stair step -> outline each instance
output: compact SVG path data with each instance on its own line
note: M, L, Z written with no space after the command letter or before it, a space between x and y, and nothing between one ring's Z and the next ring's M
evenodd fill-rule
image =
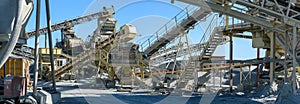
M195 67L189 67L185 69L187 73L188 72L194 71Z
M184 74L186 78L190 77L194 77L194 73L190 73L188 74Z
M207 52L211 52L215 50L213 49L204 50Z
M189 80L193 80L194 78L194 76L187 76L184 78L187 83Z
M208 45L218 45L218 43L211 43Z
M194 72L194 70L188 70L190 71L186 71L183 73L189 74L193 74Z
M205 52L205 55L211 55L213 53L211 52Z

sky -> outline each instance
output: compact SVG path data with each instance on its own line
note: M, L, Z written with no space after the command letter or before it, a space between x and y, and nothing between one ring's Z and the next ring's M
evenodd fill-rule
M165 24L173 17L181 11L181 10L188 5L179 2L175 2L175 4L171 4L169 0L50 0L51 22L53 24L61 22L67 20L97 12L101 10L103 6L110 7L113 5L116 12L114 16L118 21L117 27L119 27L125 24L133 24L137 29L138 34L137 39L133 40L137 43L140 43L144 40L148 38ZM252 48L251 40L244 39L234 38L234 59L239 59L237 60L255 58L256 56L256 49ZM77 36L81 38L85 41L87 36L92 34L97 25L96 26L96 21L92 21L79 25L75 26L75 31ZM189 32L189 39L190 43L198 43L203 35L203 30L205 30L207 23L203 22L196 26L195 29ZM219 46L214 55L225 55L227 60L229 57L229 45L225 44L224 46ZM41 14L41 27L47 26L46 21L45 5L44 0L40 0L42 1ZM26 31L30 31L35 29L35 8L26 28ZM53 42L56 42L56 39L60 39L60 32L53 32ZM40 36L40 47L45 47L45 40L44 36ZM29 46L34 46L34 38L32 38L27 41ZM261 50L261 53L264 53L264 50ZM264 57L264 54L261 54L261 57ZM34 0L34 1L36 5L36 0Z

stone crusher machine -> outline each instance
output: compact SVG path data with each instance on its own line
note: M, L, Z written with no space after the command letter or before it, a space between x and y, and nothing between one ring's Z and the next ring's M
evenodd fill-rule
M131 42L129 41L135 38L136 34L136 30L135 26L128 24L124 24L120 29L120 31L112 35L108 38L103 41L98 42L96 46L96 62L98 62L98 77L96 80L97 83L102 83L107 87L115 87L116 83L118 83L122 87L119 88L126 88L124 86L126 86L131 89L132 88L127 85L132 85L134 80L132 79L136 79L136 72L133 70L136 68L142 68L144 67L140 65L138 60L141 53L138 52L138 45Z

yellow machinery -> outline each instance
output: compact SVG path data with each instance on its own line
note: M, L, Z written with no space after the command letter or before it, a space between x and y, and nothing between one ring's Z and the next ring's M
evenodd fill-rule
M5 62L4 66L2 66L0 70L0 74L1 78L4 78L4 75L9 76L17 76L26 77L28 84L30 80L29 68L30 64L30 61L27 59L20 57L11 57Z
M73 65L79 62L81 62L76 59L86 58L92 54L89 50L85 50L84 43L80 38L76 37L75 33L73 30L74 26L79 24L97 19L102 21L108 19L106 18L111 18L114 13L114 12L113 8L106 8L104 7L102 11L96 13L81 17L76 18L71 20L67 20L63 22L55 24L51 26L53 31L61 30L61 41L57 43L56 44L54 51L56 63L56 70L55 75L57 79L59 78L65 73L71 70ZM49 50L46 48L42 49L40 49L41 62L39 63L42 63L43 68L47 69L51 68L49 66L50 62L49 57ZM47 28L42 28L39 30L40 34L44 34L47 33ZM34 35L36 31L32 31L25 34L29 37L35 36ZM67 61L65 65L59 66L61 65L60 58L66 59ZM48 74L51 70L46 71ZM44 76L50 78L50 74L48 76ZM108 26L104 26L103 24L103 27L110 27Z
M9 76L9 75L14 76L20 76L30 78L29 73L29 69L30 61L26 59L22 58L13 58L11 57L6 61L5 66L1 67L0 75L3 79L4 75L4 69L6 69L6 75Z
M49 48L40 48L39 50L41 65L42 65L44 70L43 71L42 69L40 74L43 76L45 76L49 79L51 78L50 71L51 71L50 64L50 60L49 56L50 52ZM64 65L65 65L68 60L72 59L72 56L69 55L64 53L62 49L58 48L54 48L53 51L55 63L55 70L58 69ZM63 63L62 60L65 60Z

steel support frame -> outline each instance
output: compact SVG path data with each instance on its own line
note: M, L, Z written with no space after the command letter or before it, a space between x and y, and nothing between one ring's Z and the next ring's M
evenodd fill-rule
M34 76L33 91L33 95L36 99L37 97L37 86L38 78L39 66L38 68L39 64L39 46L38 48L39 44L39 32L36 32L35 35L35 43L34 58ZM41 3L40 5L41 1L40 0L36 0L37 2L36 18L36 31L38 31L40 27L40 9Z
M184 0L176 0L197 6L203 7L205 8L209 8L216 12L222 13L226 15L230 16L256 24L270 30L276 31L280 33L284 33L286 32L285 30L278 27L279 26L275 26L272 23L262 19L236 11L229 9L223 7L223 6L206 1ZM270 10L263 7L252 4L251 3L240 0L234 0L235 2L233 3L236 3L241 4L245 6L252 7L256 8L263 12L267 13L272 16L279 18L284 19L284 23L293 27L293 70L293 88L294 94L296 91L296 64L297 66L296 59L296 50L295 52L297 41L297 28L299 28L300 26L300 22L297 20L290 17L289 18L287 13L287 15L273 11ZM290 7L291 6L287 7L290 8ZM290 2L289 5L291 4Z
M232 34L230 34L230 48L229 52L230 50L229 54L230 62L229 66L230 78L230 92L234 91L233 90L232 86L233 88L233 73L232 75L233 68L233 64L232 66L233 62L232 63L233 59L233 43Z
M292 83L293 87L292 85L293 89L293 93L296 94L297 92L296 85L297 87L297 80L296 82L297 78L296 75L296 71L297 63L296 56L297 52L296 54L297 42L297 27L293 27L293 65L292 78L293 83L292 81Z
M279 32L284 33L284 30L276 26L274 26L274 24L263 19L256 17L254 17L250 15L233 10L229 8L225 8L224 6L212 3L213 2L203 1L194 2L191 0L177 0L183 2L197 6L211 9L212 11L221 13L229 16L234 17L238 19L246 21L260 26L265 28L269 30L273 30Z
M275 59L275 51L276 53L275 44L276 44L275 41L275 33L273 32L269 33L271 34L270 41L271 39L270 49L271 47L270 57L271 59ZM270 84L272 84L274 80L274 74L275 66L275 62L270 62L270 76L269 74L270 80Z
M55 73L55 69L53 52L52 36L51 29L52 31L51 27L51 23L50 19L51 21L50 16L51 18L50 13L50 4L49 2L51 1L47 0L45 1L46 3L46 9L47 25L48 35L49 39L48 37L49 43L50 57L51 67L52 81L53 91L56 92L56 86Z

